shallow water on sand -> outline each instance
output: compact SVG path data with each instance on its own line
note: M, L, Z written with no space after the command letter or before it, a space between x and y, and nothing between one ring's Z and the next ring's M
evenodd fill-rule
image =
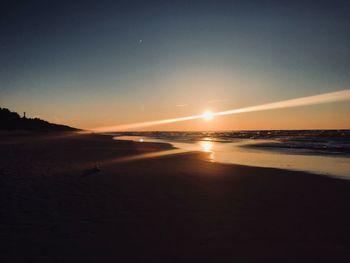
M234 142L222 142L214 141L210 138L204 138L203 140L186 142L181 142L173 140L167 140L141 136L116 136L115 139L120 140L129 140L141 142L163 142L170 143L177 148L190 151L200 151L208 153L208 160L213 162L238 164L262 167L280 168L285 169L303 171L326 175L346 179L350 179L350 157L341 155L323 155L305 151L304 153L289 151L277 151L273 149L265 148L254 148L254 145L273 143L271 140L255 140L245 139Z

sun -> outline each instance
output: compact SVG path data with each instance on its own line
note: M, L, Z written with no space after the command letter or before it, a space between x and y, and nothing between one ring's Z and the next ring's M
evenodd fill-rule
M203 119L207 121L209 121L213 119L214 118L214 114L210 111L205 111L202 115L202 119Z

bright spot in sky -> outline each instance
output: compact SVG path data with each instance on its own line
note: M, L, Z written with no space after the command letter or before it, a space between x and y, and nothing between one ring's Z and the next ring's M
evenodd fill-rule
M202 151L206 152L210 152L212 151L213 143L209 141L203 141L199 143L201 144L200 145L202 149Z
M202 115L202 119L203 119L207 121L208 121L212 120L214 116L212 112L210 111L205 111Z

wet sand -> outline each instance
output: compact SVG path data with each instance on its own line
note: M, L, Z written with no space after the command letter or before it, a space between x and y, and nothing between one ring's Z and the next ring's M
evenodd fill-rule
M350 181L330 178L323 176L285 170L234 165L228 165L206 162L204 153L186 153L124 162L114 161L129 156L163 150L172 150L171 145L163 144L113 141L110 136L61 134L53 135L18 135L0 134L0 262L266 262L272 260L286 262L350 262Z

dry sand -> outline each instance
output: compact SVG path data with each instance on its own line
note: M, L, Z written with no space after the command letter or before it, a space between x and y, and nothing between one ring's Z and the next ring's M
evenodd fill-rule
M124 162L112 162L120 157L162 150L172 149L170 145L150 143L118 142L107 136L58 134L54 135L17 135L1 134L0 139L0 262L266 262L270 261L289 262L350 262L350 182L306 173L283 170L211 163L206 161L203 154L191 153ZM94 167L96 163L100 163L100 171Z

